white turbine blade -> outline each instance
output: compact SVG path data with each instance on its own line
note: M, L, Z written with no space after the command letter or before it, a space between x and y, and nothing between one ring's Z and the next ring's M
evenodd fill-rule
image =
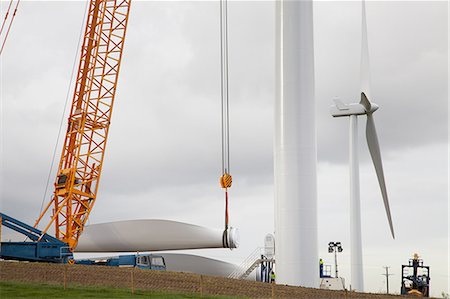
M372 104L371 103L368 99L365 93L363 92L361 92L361 97L360 104L364 106L365 109L367 113L371 112L372 108Z
M381 156L380 149L372 113L367 113L366 137L368 146L372 159L376 172L381 191L386 212L392 236L395 239L394 231L390 209L389 204L383 169Z
M164 257L166 266L166 270L171 271L182 272L195 273L205 275L217 276L226 277L235 270L238 265L231 263L219 260L206 257L188 254L176 253L161 253L157 254Z
M218 248L224 248L222 240L223 230L217 229L213 229L190 224L165 220L131 220L97 224L86 226L79 240L76 250L76 252L122 252L176 250L189 249ZM231 248L236 248L238 244L236 229L229 229L228 234L228 242Z
M370 91L370 74L369 51L368 40L367 25L366 16L365 1L363 0L362 3L362 15L361 38L362 36L361 45L361 62L360 66L361 92L364 92L367 98L371 98Z

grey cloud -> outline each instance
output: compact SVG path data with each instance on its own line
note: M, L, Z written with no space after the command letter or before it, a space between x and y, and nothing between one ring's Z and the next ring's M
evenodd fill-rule
M92 223L133 218L165 218L221 227L223 220L223 193L217 184L221 169L220 144L220 64L218 2L178 2L134 1L132 10L99 196L91 218ZM447 77L447 16L444 2L371 2L367 5L374 99L381 107L375 116L388 179L388 188L392 193L392 205L396 223L403 226L411 209L429 193L437 202L427 207L430 212L443 211L445 182L441 171L447 156L430 148L448 143ZM27 2L23 3L1 61L2 138L1 201L3 211L32 224L38 214L63 107L81 24L84 2ZM232 218L243 234L243 247L237 252L205 253L241 261L257 246L261 245L265 233L273 231L273 111L275 78L274 73L274 2L239 2L231 1L229 14L230 40L231 166L235 181L232 190ZM356 101L359 93L360 7L358 2L319 2L315 3L316 110L318 131L320 234L321 244L334 237L347 241L347 166L348 120L331 118L328 109L334 95L345 101ZM366 183L362 183L368 223L385 220L364 139L365 118L360 119L360 149ZM419 173L408 167L417 161L427 162L429 155L436 156L428 169ZM433 222L435 236L446 235L437 222ZM382 225L378 236L386 242ZM419 188L421 181L432 187ZM401 227L400 233L408 233L407 228Z
M431 143L447 142L448 123L447 102L447 44L448 34L446 25L447 19L445 3L413 2L370 2L367 7L373 100L381 106L380 110L375 114L375 118L382 148L385 154L405 148ZM316 6L316 50L317 104L319 143L319 159L334 161L345 161L348 134L345 120L332 119L329 115L328 108L334 96L340 96L342 100L350 102L359 101L360 17L360 2L339 2L335 3L319 2ZM361 117L359 122L364 123L366 118ZM365 126L361 124L359 129L363 131ZM342 145L336 149L336 144Z

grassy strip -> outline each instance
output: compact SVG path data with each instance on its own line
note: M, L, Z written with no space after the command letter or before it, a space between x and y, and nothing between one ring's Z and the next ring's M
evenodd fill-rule
M69 286L65 290L63 286L57 285L27 283L9 282L0 281L0 296L2 299L7 298L159 298L163 299L188 298L201 298L198 294L167 293L163 292L136 290L133 295L130 289L107 288L103 287L81 286ZM232 298L234 297L214 296L204 296L205 299L221 299Z

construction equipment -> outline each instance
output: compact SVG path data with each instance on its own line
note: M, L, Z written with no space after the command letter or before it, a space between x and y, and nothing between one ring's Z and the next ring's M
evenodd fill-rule
M59 250L73 252L77 245L78 239L84 228L97 197L99 184L112 113L125 38L131 0L90 0L77 77L68 122L67 130L54 186L53 196L40 215L33 228L13 218L7 216L2 223L9 227L15 225L13 229L31 239L32 242L13 243L9 242L2 243L0 257L6 259L12 259L36 261L61 262L68 261L68 255L56 252ZM35 229L48 213L51 219L42 231ZM55 230L55 238L48 235L48 230L53 226ZM18 253L9 249L22 248ZM41 252L44 248L49 250L45 255Z
M410 258L408 265L402 265L401 292L402 295L410 295L420 297L429 297L430 285L430 266L423 266L423 260L419 258L419 256L416 252L411 260Z
M92 265L110 266L123 267L134 267L142 269L155 270L166 270L165 258L159 255L149 254L137 254L135 255L121 255L116 257L102 258L91 259L75 260L75 264Z
M30 242L2 242L1 245L0 257L3 259L13 260L36 261L63 263L71 262L74 257L67 244L41 231L18 220L1 213L0 212L1 224L2 225L22 234L31 240Z
M18 254L16 250L12 250L6 255L4 250L0 250L0 258L22 260L57 262L73 262L72 256L96 200L98 191L116 91L124 44L131 0L89 0L87 19L76 81L65 138L54 185L54 191L51 199L40 214L33 228L11 217L7 216L11 223L19 223L13 229L31 239L32 242L2 243L2 248L32 248L25 254ZM221 11L222 59L221 63L222 83L222 175L220 182L225 191L226 202L225 215L225 229L222 235L222 245L226 248L237 248L236 228L228 227L228 190L231 186L232 180L229 169L228 67L227 18L227 0L221 0ZM40 255L39 248L45 248L49 246L54 249L44 256ZM54 238L49 235L50 228L54 228ZM45 225L42 231L37 228L39 224ZM45 224L46 219L49 215L51 219Z
M346 290L345 283L345 279L338 276L336 252L338 251L340 252L343 250L338 250L339 247L334 247L335 243L330 241L329 246L329 252L335 252L335 277L332 276L332 266L329 264L324 264L324 262L321 258L319 261L319 272L320 282L319 289L338 290ZM340 247L340 242L336 242L339 243Z
M47 232L52 224L55 228L55 237L68 244L71 249L75 249L80 235L96 200L113 107L125 36L130 6L130 0L91 0L87 20L78 74L69 118L67 131L60 160L55 186L54 195L36 222L36 227L51 208L53 209L51 219L43 231Z

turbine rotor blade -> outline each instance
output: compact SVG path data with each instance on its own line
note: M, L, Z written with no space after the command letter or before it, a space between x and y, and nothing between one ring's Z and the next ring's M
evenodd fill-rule
M222 248L237 248L239 244L239 238L238 233L235 228L230 228L225 232L229 246L224 247L223 242L223 230L210 228L181 222L155 219L147 219L145 220L139 220L119 221L106 223L94 224L87 226L80 237L76 250L78 252L121 252L178 250L191 249Z
M361 92L361 97L360 104L363 105L367 113L371 112L372 108L372 104L371 103L368 99L365 93L363 92Z
M378 179L383 199L384 205L390 228L391 233L393 238L395 239L393 224L391 215L389 203L385 181L381 156L380 149L372 113L367 113L366 137L368 146L372 159Z
M362 3L362 15L361 38L362 36L361 45L361 62L360 66L361 92L365 93L366 97L371 98L370 91L370 72L369 51L368 40L367 25L366 16L365 1L363 0Z

